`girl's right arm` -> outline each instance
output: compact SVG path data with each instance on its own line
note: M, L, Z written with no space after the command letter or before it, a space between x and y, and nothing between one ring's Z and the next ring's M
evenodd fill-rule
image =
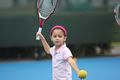
M50 52L50 47L46 40L42 34L41 32L37 32L36 36L39 36L44 48L44 49L48 55Z

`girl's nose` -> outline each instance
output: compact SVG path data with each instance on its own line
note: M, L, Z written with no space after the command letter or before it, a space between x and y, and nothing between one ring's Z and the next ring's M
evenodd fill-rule
M56 39L59 39L59 37L56 37Z

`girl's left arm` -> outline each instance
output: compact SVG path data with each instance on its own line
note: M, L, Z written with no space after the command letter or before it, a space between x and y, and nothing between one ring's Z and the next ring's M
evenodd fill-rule
M68 57L68 62L71 66L78 76L79 76L78 73L79 75L79 70L77 65L76 62L71 58L73 57Z

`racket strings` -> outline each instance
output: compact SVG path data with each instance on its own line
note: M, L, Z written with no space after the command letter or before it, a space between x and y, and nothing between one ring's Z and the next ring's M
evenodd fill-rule
M40 4L39 9L40 12L38 12L42 15L40 16L47 17L53 12L53 11L56 5L57 1L58 0L42 0L38 3Z
M44 15L45 18L45 14L47 17L51 12L53 10L51 10L47 8L44 8L40 9L41 16L42 15Z

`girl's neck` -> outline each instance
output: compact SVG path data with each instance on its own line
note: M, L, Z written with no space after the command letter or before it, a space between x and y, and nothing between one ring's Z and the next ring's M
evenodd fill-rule
M64 43L60 45L56 45L55 47L55 51L57 51L63 44L64 46Z

